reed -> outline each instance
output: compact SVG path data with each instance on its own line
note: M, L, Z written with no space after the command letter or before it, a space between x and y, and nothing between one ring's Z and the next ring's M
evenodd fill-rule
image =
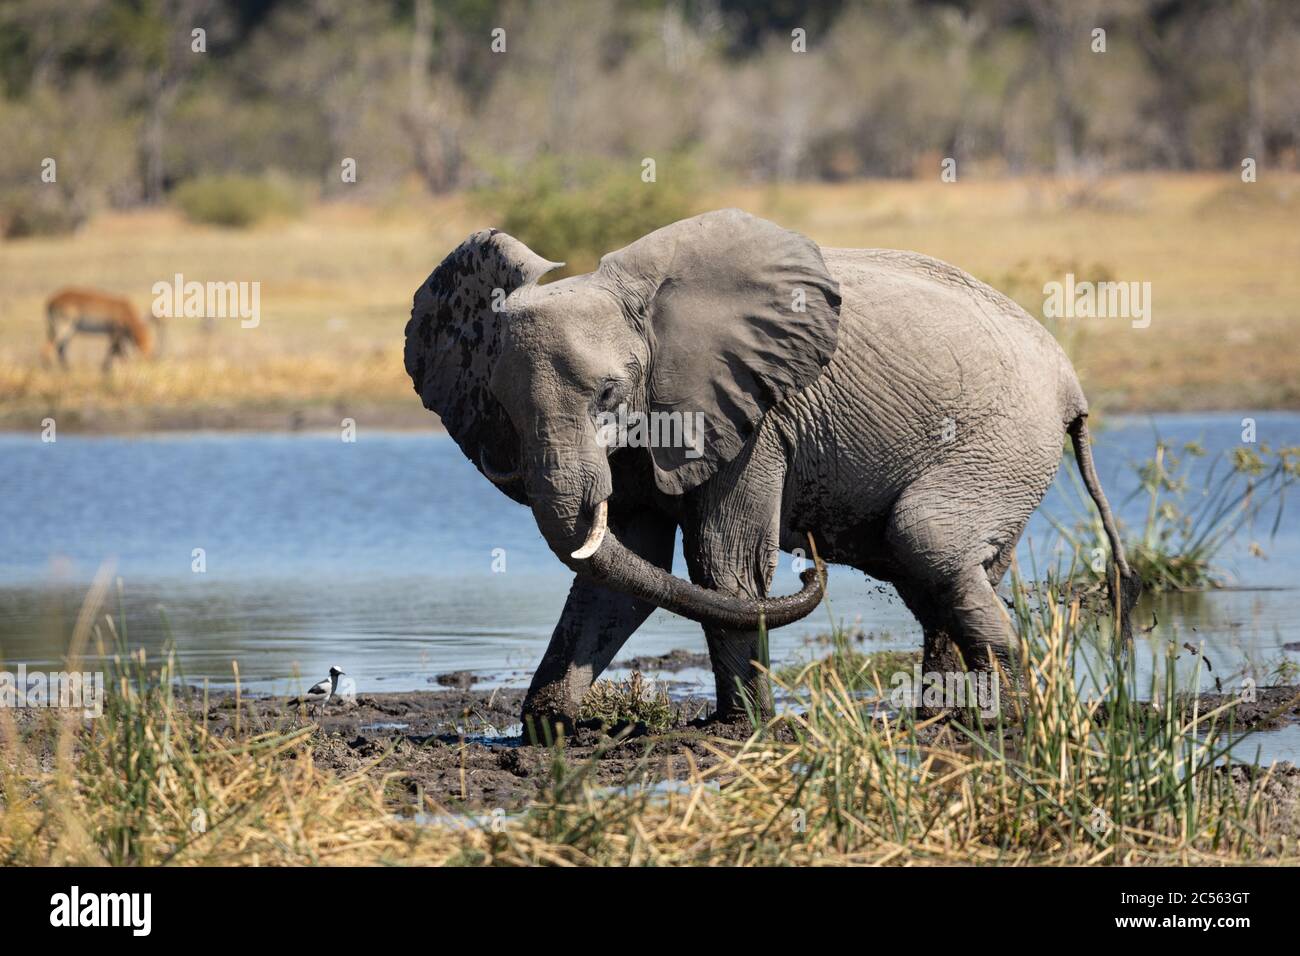
M1200 443L1190 441L1179 448L1157 437L1152 457L1134 467L1140 482L1132 497L1146 499L1143 525L1124 534L1128 561L1143 581L1144 589L1151 592L1201 590L1225 586L1229 580L1218 562L1225 547L1242 532L1266 524L1269 538L1279 529L1288 491L1300 476L1300 448L1244 445L1225 452L1210 463L1198 485L1194 486L1191 463L1207 455ZM1070 548L1070 555L1093 554L1092 561L1075 562L1073 573L1076 583L1104 586L1109 547L1101 524L1074 470L1064 468L1073 489L1070 517L1046 516ZM1251 550L1263 552L1257 542Z
M995 720L926 722L887 707L886 674L877 668L872 689L861 688L859 663L836 655L801 669L798 681L775 680L793 704L745 742L710 740L705 746L717 762L702 768L687 747L684 779L650 787L650 762L632 760L625 787L597 787L590 772L605 753L576 764L567 758L562 741L554 747L550 785L531 808L504 823L452 815L427 800L418 808L374 768L341 778L314 765L312 726L272 733L213 734L205 725L206 703L179 691L174 662L125 653L126 635L95 611L82 612L89 636L110 641L113 694L101 720L62 719L56 727L18 726L13 714L0 714L4 761L0 781L0 860L6 864L271 865L327 864L662 865L1296 863L1300 850L1269 790L1279 770L1225 765L1234 732L1231 703L1207 712L1180 693L1171 657L1154 663L1150 685L1140 685L1132 656L1109 647L1102 625L1078 604L1016 579L1012 614L1020 637L1024 692L1003 704ZM1108 653L1083 654L1100 643Z

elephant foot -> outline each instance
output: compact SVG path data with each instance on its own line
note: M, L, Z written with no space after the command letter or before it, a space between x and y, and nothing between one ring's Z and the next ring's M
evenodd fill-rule
M720 725L752 727L754 717L761 727L773 718L774 712L769 695L758 689L751 689L760 702L756 712L737 695L726 699L711 713L706 717L692 722L692 726L699 725Z
M968 726L995 726L1000 717L1009 721L1018 711L1018 696L1020 681L1018 662L1007 645L992 642L961 645L950 637L945 628L926 629L921 673L922 687L912 687L914 712L918 721L935 721L942 724L955 719Z
M716 709L705 717L690 722L690 726L705 729L716 728L726 731L720 735L735 739L737 733L743 731L746 736L755 729L754 720L760 728L770 722L775 714L770 695L765 685L755 682L740 692L738 688L731 693L720 697Z
M576 718L566 714L554 713L525 712L521 717L522 727L521 736L524 744L538 746L552 746L561 739L572 736L576 726Z
M706 735L731 740L744 740L753 735L754 729L747 715L736 710L726 712L716 712L689 722L687 726Z
M1009 661L1000 656L994 665L967 670L960 667L925 669L922 676L922 686L913 690L914 713L917 721L943 724L954 720L968 727L995 728L1000 723L1008 726L1019 718L1022 687L1018 672Z
M702 728L717 725L734 725L750 723L748 714L743 710L736 708L717 709L703 717L696 718L687 724L691 727Z
M577 705L566 692L563 684L546 686L529 692L524 702L521 717L523 743L550 747L563 737L572 737L578 721Z

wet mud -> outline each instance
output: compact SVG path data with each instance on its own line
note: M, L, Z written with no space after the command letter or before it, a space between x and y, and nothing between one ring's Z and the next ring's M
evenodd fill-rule
M239 718L243 731L274 731L315 724L320 728L312 737L316 764L340 774L364 773L385 778L396 806L427 807L431 803L449 809L518 809L545 795L556 780L553 770L559 748L524 743L519 719L524 693L522 689L475 690L453 685L467 682L460 674L437 681L450 689L360 695L354 704L332 703L326 706L293 706L284 698L241 699ZM593 726L580 726L563 743L563 758L569 767L583 767L587 781L606 787L645 786L688 777L692 766L704 768L719 761L713 749L718 740L744 740L751 734L749 724L704 723L712 702L695 696L675 703L677 722L673 730L653 735L634 725L607 732ZM1235 703L1233 725L1239 729L1272 729L1300 720L1300 687L1259 688L1256 701ZM1275 770L1271 796L1291 808L1300 830L1300 768L1280 763ZM207 711L209 726L219 732L234 732L235 701L230 697L212 702ZM1228 698L1207 693L1200 700L1202 714L1227 702ZM1249 780L1247 768L1229 769L1244 789Z
M392 775L388 782L397 805L427 806L430 801L443 808L516 809L543 795L554 783L553 765L559 748L524 743L519 718L525 691L518 689L479 690L457 689L359 695L354 704L293 706L286 698L245 698L238 703L241 732L271 732L318 723L319 731L312 737L315 763L340 774ZM678 725L668 732L651 735L641 727L629 726L606 732L592 726L580 726L563 743L563 757L570 767L588 766L586 779L605 787L642 786L689 776L691 766L708 767L718 760L707 744L710 739L744 740L751 732L749 724L704 724L711 702L692 697L675 703ZM219 733L232 733L235 720L235 700L227 698L213 701L207 709L208 726Z

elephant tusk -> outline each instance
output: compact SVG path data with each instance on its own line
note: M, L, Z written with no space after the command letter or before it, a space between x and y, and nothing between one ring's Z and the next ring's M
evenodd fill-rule
M582 560L589 558L596 553L605 538L608 527L608 509L607 500L602 500L597 506L594 520L583 545L571 554L572 558Z
M508 472L498 472L489 465L484 451L480 451L479 462L480 471L493 483L500 485L517 483L523 479L523 470L516 470Z

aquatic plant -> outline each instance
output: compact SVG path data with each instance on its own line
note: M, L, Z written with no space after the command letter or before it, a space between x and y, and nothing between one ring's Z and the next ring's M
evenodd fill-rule
M641 725L651 732L664 732L677 723L677 713L666 691L662 687L644 678L639 671L633 671L625 681L597 680L583 697L579 712L579 720L595 722L606 728L616 729L629 725Z
M871 690L882 683L887 685L892 674L901 671L909 672L921 658L921 651L891 648L872 651L862 651L853 646L838 628L831 636L832 653L820 659L785 665L775 670L774 677L783 687L799 687L807 684L815 671L830 668L838 674L847 689L851 691Z
M1200 442L1188 442L1177 449L1170 443L1157 438L1153 456L1135 467L1140 483L1133 495L1146 497L1145 517L1141 528L1124 535L1128 562L1142 578L1144 589L1151 592L1198 590L1225 586L1228 575L1215 562L1225 547L1269 510L1273 511L1269 535L1276 533L1282 516L1287 491L1300 475L1300 448L1271 449L1265 442L1256 447L1243 445L1228 451L1211 463L1199 488L1193 488L1190 479L1191 463L1207 455ZM1109 550L1099 516L1087 503L1087 496L1073 472L1063 469L1074 485L1073 523L1048 515L1048 519L1075 554L1084 557L1073 566L1076 583L1104 584ZM1263 554L1258 544L1252 545L1253 553Z

